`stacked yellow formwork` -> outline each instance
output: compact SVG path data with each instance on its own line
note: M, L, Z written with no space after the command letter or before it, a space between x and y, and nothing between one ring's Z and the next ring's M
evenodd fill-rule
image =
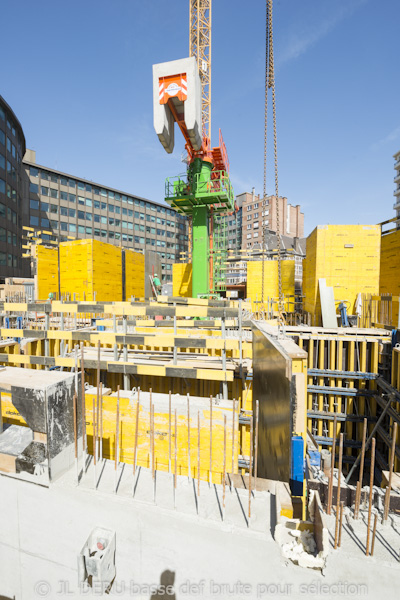
M47 300L51 292L55 297L58 293L58 252L57 248L48 248L39 244L34 246L33 247L33 257L36 262L35 285L35 295L37 300Z
M125 295L127 300L133 297L137 298L145 296L145 259L144 254L132 251L133 250L125 250Z
M125 284L125 297L143 297L145 288L145 258L143 254L128 250L106 243L91 239L62 242L59 247L59 258L57 249L49 248L38 245L33 247L33 257L36 261L36 300L46 300L51 291L58 298L59 287L62 297L76 298L76 300L101 301L122 301ZM125 256L125 276L123 272L123 252ZM57 283L60 278L60 287Z
M325 279L327 286L333 287L335 303L346 302L348 314L355 314L358 294L366 293L377 294L379 290L380 256L380 243L381 239L380 226L376 225L327 225L318 227L307 237L306 257L303 263L303 280L304 310L312 315L314 325L321 325L321 312L318 288L318 279Z
M177 263L173 265L173 296L190 297L192 296L192 263Z
M247 297L251 299L252 306L252 310L256 311L260 308L260 304L262 297L262 261L249 261L247 264ZM292 312L294 308L295 282L295 260L283 260L281 263L282 287L282 292L285 297L285 311ZM278 274L278 261L274 260L264 261L264 304L266 305L268 299L278 299L279 295ZM274 304L273 309L278 308Z
M380 274L379 294L383 294L400 295L400 279L399 275L400 267L400 230L395 231L382 236L381 241Z

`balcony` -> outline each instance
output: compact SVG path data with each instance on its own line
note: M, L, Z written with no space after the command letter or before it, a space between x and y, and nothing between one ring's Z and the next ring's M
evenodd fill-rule
M393 193L394 196L399 196L400 194L400 187L399 185Z

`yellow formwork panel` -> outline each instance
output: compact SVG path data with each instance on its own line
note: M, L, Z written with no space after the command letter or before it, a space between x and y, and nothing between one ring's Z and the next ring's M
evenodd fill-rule
M173 296L190 297L192 296L192 263L177 263L173 265Z
M314 325L320 325L321 315L318 290L318 280L322 278L326 280L326 284L334 290L335 303L346 301L349 314L355 314L355 305L359 293L377 294L379 289L380 259L380 244L381 238L380 225L327 225L318 227L307 237L306 257L303 263L303 280L304 310L314 316Z
M71 298L75 293L76 299L93 301L96 295L96 301L122 301L122 249L118 247L97 240L87 239L60 243L60 287L62 295L70 294Z
M41 245L35 245L33 248L33 256L36 260L36 292L36 300L39 301L47 300L51 292L54 296L58 295L58 252L56 248L48 248Z
M145 296L145 259L144 254L132 251L133 250L125 250L125 290L126 300L129 300L132 296L136 298Z
M400 349L396 347L392 349L392 366L391 383L393 387L400 391ZM400 459L395 454L394 463L394 470L396 473L400 472ZM397 428L397 434L396 445L400 447L400 427ZM392 439L393 432L393 428L394 422L392 418L390 418L390 436Z
M259 310L260 305L256 303L262 300L262 261L249 261L247 264L247 296L251 299L253 311ZM278 299L279 295L278 274L278 261L274 260L264 261L264 302L266 303L268 298ZM293 310L293 297L295 293L295 260L282 260L281 265L282 291L285 296L291 296L290 301L285 302L285 310Z
M189 470L192 476L197 478L200 464L200 479L208 481L210 476L210 440L211 442L211 473L213 482L221 484L224 467L224 434L225 436L225 457L227 473L237 473L239 438L238 411L233 412L233 401L224 401L214 402L210 411L210 399L190 396L188 415L187 398L183 395L174 395L171 400L171 414L169 410L168 394L152 394L152 402L154 409L154 422L150 417L150 393L140 392L137 445L137 466L152 468L153 460L152 446L154 442L154 466L156 470L175 472L175 439L177 447L177 475L187 475ZM134 464L136 431L137 406L137 393L134 398L130 392L120 392L119 459L129 464ZM103 450L103 457L115 460L116 436L117 393L102 397L102 409L99 414L103 416L97 431L102 432ZM86 428L88 439L89 451L93 453L93 414L97 415L95 394L86 395ZM177 428L175 431L175 409L177 413Z
M382 236L381 241L380 274L379 294L383 294L400 295L400 279L399 275L400 267L400 229Z

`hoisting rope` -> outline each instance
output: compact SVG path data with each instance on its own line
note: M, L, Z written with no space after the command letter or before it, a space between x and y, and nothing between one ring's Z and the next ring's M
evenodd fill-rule
M265 259L266 229L267 193L266 191L267 171L267 138L268 106L268 91L271 87L272 93L273 125L274 155L275 191L276 217L276 228L278 257L278 306L279 320L282 321L284 308L282 289L281 249L279 200L278 181L277 137L276 120L276 106L273 47L273 0L266 0L266 52L265 75L265 100L264 123L264 170L262 220L263 225L262 246L263 244L262 257L262 279L261 302L262 309L265 313L264 301Z

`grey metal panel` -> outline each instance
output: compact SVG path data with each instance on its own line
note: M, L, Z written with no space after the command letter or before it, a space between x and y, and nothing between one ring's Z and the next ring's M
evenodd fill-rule
M263 332L254 323L253 328L253 410L255 414L255 401L259 400L258 464L258 476L269 479L290 482L292 419L291 412L291 392L290 381L287 375L287 363L289 359L280 351L278 344Z
M321 308L322 318L322 323L324 328L337 328L337 321L335 303L333 287L327 287L325 279L318 279L319 287L319 291Z

